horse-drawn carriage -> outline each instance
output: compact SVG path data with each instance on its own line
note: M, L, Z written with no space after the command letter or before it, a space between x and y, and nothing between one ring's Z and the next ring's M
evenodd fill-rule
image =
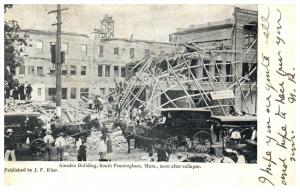
M130 129L126 135L123 127L123 131L127 137L135 138L135 139L151 145L155 147L158 144L163 142L169 150L170 152L174 152L180 147L186 150L192 150L202 152L207 151L211 145L210 132L210 122L208 121L211 116L211 112L209 110L201 109L174 108L173 108L167 108L161 110L161 115L159 121L152 122L149 126L135 126L134 134ZM128 147L130 148L130 144Z
M41 117L41 113L37 112L8 112L4 114L5 133L9 129L13 130L15 141L18 147L28 146L31 155L35 157L39 157L44 155L46 145L43 139L46 133L45 122ZM89 130L86 130L86 123L75 123L70 123L62 125L56 127L51 129L52 133L52 136L57 137L59 133L64 133L64 135L75 138L86 136L90 133Z
M256 136L257 130L257 116L212 116L210 121L217 136L220 134L222 141L223 150L224 152L226 147L226 149L230 149L234 151L239 151L245 158L248 163L255 163L257 159L257 140Z

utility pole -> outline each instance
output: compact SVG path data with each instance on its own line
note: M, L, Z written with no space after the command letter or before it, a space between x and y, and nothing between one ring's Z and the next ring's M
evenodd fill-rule
M62 80L61 71L62 62L61 59L61 27L62 23L61 16L61 11L68 10L65 8L66 9L61 9L61 5L59 4L57 4L57 9L52 11L48 12L48 14L55 13L57 13L57 23L51 25L55 25L57 26L56 37L56 46L55 57L56 81L56 114L58 118L60 123L62 123L61 105L62 93L62 83L61 78Z

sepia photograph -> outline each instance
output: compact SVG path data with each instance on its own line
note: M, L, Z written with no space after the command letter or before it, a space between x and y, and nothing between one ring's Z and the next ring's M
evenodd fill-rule
M4 151L4 161L95 161L150 162L176 162L257 164L257 114L258 108L257 89L258 5L213 4L209 5L160 4L136 5L48 4L4 4L4 11Z

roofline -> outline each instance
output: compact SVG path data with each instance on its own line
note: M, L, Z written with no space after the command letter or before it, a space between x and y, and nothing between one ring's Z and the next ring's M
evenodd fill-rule
M37 29L29 29L31 28L27 29L26 28L21 30L23 32L28 32L34 34L39 34L52 35L56 35L56 32L54 31L45 30ZM60 34L65 35L81 36L84 37L88 38L90 37L86 34L82 33L70 32L62 31L62 33Z
M239 7L235 7L234 6L235 10L242 12L246 14L255 15L253 16L258 16L258 11L247 9L243 9Z
M119 38L110 38L112 39L106 38L108 39L103 39L100 41L119 41L134 42L138 42L151 43L155 43L169 45L175 45L174 43L166 42L155 41L149 40L135 39Z
M231 23L227 23L223 24L215 25L205 27L201 27L190 29L188 28L182 31L173 33L171 34L177 35L184 34L192 32L208 31L216 30L217 29L221 29L232 28L233 26L233 24Z

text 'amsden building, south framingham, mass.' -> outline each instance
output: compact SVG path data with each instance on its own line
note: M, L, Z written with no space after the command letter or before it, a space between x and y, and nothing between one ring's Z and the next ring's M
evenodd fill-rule
M171 56L178 53L184 49L188 49L188 46L180 46L184 44L191 45L207 50L207 54L200 57L195 56L187 62L192 66L189 74L182 78L190 79L194 78L198 79L197 86L192 84L186 87L178 86L168 90L167 94L172 98L184 95L184 91L188 90L189 94L197 94L200 85L202 90L224 90L222 86L232 87L235 107L240 111L244 111L250 114L256 114L256 104L257 96L256 89L257 37L257 11L248 10L235 7L232 18L221 21L191 26L187 28L181 28L169 35L169 42L161 42L144 40L116 38L114 34L114 25L119 25L107 14L99 23L99 29L96 29L92 35L82 34L74 32L63 32L61 49L65 54L65 62L62 66L62 99L79 99L83 96L88 97L94 95L104 95L113 91L116 86L116 82L122 82L126 84L126 80L131 76L130 63L134 63L150 54ZM56 32L32 29L23 29L29 36L31 46L25 47L23 63L16 71L16 78L22 83L28 82L33 86L32 100L40 101L55 100L56 91L55 86L55 65L51 63L51 44L56 43ZM166 99L164 95L155 102L159 106L168 107ZM186 98L173 101L180 107L184 107ZM161 86L168 86L164 80L160 80ZM240 88L235 88L241 82ZM214 54L209 51L214 49ZM248 78L244 82L243 78Z

